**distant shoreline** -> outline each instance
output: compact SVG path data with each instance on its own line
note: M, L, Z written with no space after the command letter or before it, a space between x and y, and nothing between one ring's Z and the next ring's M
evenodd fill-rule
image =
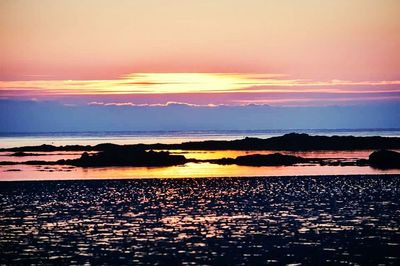
M174 133L207 133L211 132L222 133L237 133L248 132L271 133L284 134L294 132L300 133L325 132L329 133L332 132L383 132L400 131L400 128L391 128L317 128L305 129L300 128L278 129L199 129L165 130L124 130L92 131L31 131L33 132L25 131L1 131L0 136L24 135L28 136L43 135L66 135L70 134L72 135L87 134L91 135L114 134L154 134L161 133L165 134Z
M344 150L363 150L386 149L400 149L400 137L392 137L370 136L363 137L355 136L313 136L303 133L290 133L282 136L266 138L247 137L243 139L229 140L217 140L191 141L174 144L152 143L154 144L129 144L121 145L109 143L105 143L96 145L73 145L57 146L45 144L37 146L27 146L8 148L0 148L0 152L36 152L41 151L45 152L54 151L102 151L106 149L114 147L129 148L136 148L148 150L174 150L178 149L183 150L249 150L304 151L331 150L337 151Z

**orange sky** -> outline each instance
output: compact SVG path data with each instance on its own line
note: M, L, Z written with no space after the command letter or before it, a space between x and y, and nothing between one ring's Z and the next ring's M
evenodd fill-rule
M337 0L333 1L307 0L302 1L236 0L168 0L108 1L102 0L40 0L0 0L0 98L36 98L57 97L68 95L103 95L95 100L115 101L109 94L124 94L128 99L120 98L120 102L130 101L138 94L142 94L140 103L154 102L154 94L169 94L164 100L182 100L197 103L190 93L207 93L210 104L268 103L287 103L298 100L319 102L322 97L327 103L339 98L339 102L356 102L364 99L399 100L400 60L400 0ZM233 97L213 96L217 93L224 93ZM181 97L172 98L171 94L186 94ZM147 102L143 94L150 95ZM126 85L126 80L135 83Z

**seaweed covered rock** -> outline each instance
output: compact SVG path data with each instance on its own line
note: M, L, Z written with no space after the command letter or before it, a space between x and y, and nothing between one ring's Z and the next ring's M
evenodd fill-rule
M116 166L167 166L185 164L187 159L181 155L172 155L168 152L163 152L148 151L140 149L115 147L113 147L97 153L93 154L83 153L79 159L70 160L66 160L62 161L63 164L67 164L76 166L91 167Z

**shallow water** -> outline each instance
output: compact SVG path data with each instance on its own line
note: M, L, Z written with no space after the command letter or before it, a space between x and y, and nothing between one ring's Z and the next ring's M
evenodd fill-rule
M0 181L35 180L105 179L134 178L171 178L249 176L280 176L303 175L390 174L400 174L400 169L381 170L368 167L348 166L344 167L338 166L312 166L308 165L281 167L251 167L232 165L219 165L207 163L188 163L180 166L162 167L126 167L88 168L57 166L42 166L16 165L0 166ZM331 136L336 135L371 136L400 136L400 129L361 129L357 130L341 129L310 129L306 130L218 130L190 131L118 132L97 132L53 133L49 132L37 133L0 133L0 148L42 144L65 145L73 144L92 145L103 143L127 144L148 143L179 143L185 141L218 140L229 140L243 138L247 136L264 138L281 135L292 132ZM356 159L367 158L372 150L362 151L325 151L303 152L289 152L281 151L281 153L310 158L326 158L352 160ZM193 151L171 150L175 154L181 154L188 158L193 158L202 160L229 157L234 158L238 156L258 153L269 154L278 151ZM13 157L10 152L0 152L0 161L8 161L21 162L31 160L37 160L54 161L62 159L72 159L80 157L81 152L53 152L43 153L39 156Z
M184 178L189 177L196 178L200 177L261 176L282 176L305 175L337 175L360 174L400 174L400 169L390 169L386 170L376 169L366 166L362 167L358 166L330 166L308 165L284 166L277 167L269 166L263 167L228 165L220 165L208 163L187 163L184 165L165 167L107 167L87 168L56 165L0 165L0 181L37 180L103 179L138 178ZM281 153L309 158L325 158L351 160L367 158L372 151L364 150L362 151L324 151L302 152L291 152L281 151ZM277 151L193 151L171 150L172 154L179 154L183 155L187 158L193 158L202 160L209 159L217 159L227 157L234 158L238 156L254 154L258 153L263 154L270 154ZM56 152L40 153L40 156L30 156L18 157L10 156L10 152L0 152L0 161L22 161L37 160L54 161L62 159L68 159L79 158L82 152Z
M263 167L228 165L220 165L208 163L186 163L185 165L165 167L94 167L88 168L68 166L45 165L43 166L19 165L0 166L0 181L46 180L81 180L104 179L132 179L155 178L163 179L168 178L200 178L207 177L211 178L236 176L234 177L249 177L266 176L270 177L283 176L308 176L331 175L351 175L374 174L400 174L400 169L390 169L386 170L376 169L366 166L362 167L358 166L330 166L308 165L284 166L267 166Z
M375 176L349 176L246 178L159 179L92 181L12 182L2 182L0 188L0 263L25 263L80 264L88 263L131 264L225 264L264 264L268 262L282 264L299 263L308 264L380 264L395 265L400 263L400 175Z

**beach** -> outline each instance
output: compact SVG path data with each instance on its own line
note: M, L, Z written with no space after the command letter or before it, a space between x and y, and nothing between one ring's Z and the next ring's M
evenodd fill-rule
M169 264L240 265L273 263L278 264L328 264L399 265L400 255L400 174L388 175L372 175L215 178L56 181L2 182L0 188L0 264L137 264L162 265Z
M104 143L93 145L82 144L84 138L74 144L59 146L52 145L54 138L48 136L43 145L0 148L0 248L0 264L145 265L258 265L262 264L293 265L341 264L354 265L397 265L400 260L400 171L400 138L394 136L310 135L302 133L291 133L264 139L255 137L219 140L208 139L178 143L173 142L174 138L143 145L138 135L130 136L129 143Z
M400 1L388 0L317 1L313 0L293 1L185 1L33 0L3 1L0 8L0 265L288 265L400 265Z

